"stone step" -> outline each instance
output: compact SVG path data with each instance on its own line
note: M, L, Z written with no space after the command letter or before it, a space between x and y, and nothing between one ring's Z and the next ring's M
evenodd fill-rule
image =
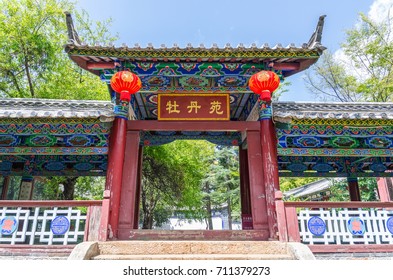
M92 258L94 260L292 260L295 258L287 254L163 254L161 255L99 255Z
M54 260L67 259L75 246L64 246L60 245L52 246L28 245L0 245L0 259L5 260L5 259L12 260L16 260L20 259L27 260L31 259L38 260L43 259L47 260L52 259Z
M0 255L0 260L43 260L67 260L69 256L70 255L63 255L59 256L55 255L47 256L49 255L8 255L6 256Z
M180 254L288 254L288 248L287 244L278 242L270 241L204 241L159 241L116 241L102 242L98 243L100 254L105 255L131 255Z
M275 241L158 241L118 241L96 242L85 242L77 245L68 259L71 260L91 259L96 260L110 259L115 260L137 260L139 259L148 260L174 259L179 260L194 260L229 259L234 260L241 259L245 260L250 259L262 259L266 260L287 259L315 259L309 248L305 245L300 243L287 243Z
M142 229L144 230L129 230L130 234L129 238L132 240L198 240L235 241L267 241L269 237L269 233L268 229L264 230L148 230Z

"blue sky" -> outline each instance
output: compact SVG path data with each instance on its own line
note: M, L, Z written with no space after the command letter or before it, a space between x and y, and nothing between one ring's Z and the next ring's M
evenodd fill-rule
M236 47L240 42L248 46L255 42L259 47L266 42L272 47L280 42L283 46L293 43L298 46L307 42L314 30L320 15L327 15L321 43L334 53L345 39L345 31L353 27L358 19L359 12L368 13L374 0L285 0L278 1L254 0L164 0L145 0L141 1L119 0L113 1L79 0L78 7L87 11L93 21L112 18L113 22L110 29L113 34L118 33L119 37L118 45L125 43L131 47L137 42L143 47L150 43L157 47L163 44L171 46L175 43L184 48L189 42L196 46L202 43L208 48L215 42L222 48L227 42ZM315 97L309 93L304 85L302 73L287 78L291 83L290 90L279 99L285 101L315 101ZM375 0L379 2L393 2L390 0Z

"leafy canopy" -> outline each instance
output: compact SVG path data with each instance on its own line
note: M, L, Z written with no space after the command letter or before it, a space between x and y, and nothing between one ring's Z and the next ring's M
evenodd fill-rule
M344 102L363 101L384 102L393 101L393 57L392 18L390 14L378 21L372 19L361 13L358 24L352 29L347 31L345 42L341 44L341 50L334 55L326 51L319 62L314 65L306 74L305 82L311 92L324 99Z
M78 12L73 4L66 0L0 0L0 96L5 97L32 98L77 99L85 99L102 100L109 99L107 87L101 82L99 78L75 65L68 57L64 51L63 47L67 42L67 31L64 12L67 11L76 16L77 29L82 39L89 43L93 44L98 41L105 43L113 42L116 38L110 35L107 28L111 21L92 23L85 11Z

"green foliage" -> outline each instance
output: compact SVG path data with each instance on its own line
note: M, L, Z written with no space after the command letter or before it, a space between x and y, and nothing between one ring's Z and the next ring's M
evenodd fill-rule
M307 177L302 178L292 177L282 177L284 178L280 178L280 189L283 193L284 192L288 191L294 188L300 187L305 185L316 181L320 179L321 178Z
M350 199L347 180L340 180L330 179L332 185L329 189L330 194L329 197L329 201L350 201ZM377 183L375 178L358 178L358 183L362 201L374 201L378 200L376 193L377 187ZM280 188L283 193L291 189L303 186L310 183L320 180L320 178L280 178ZM305 198L296 198L290 197L286 200L291 201L308 200Z
M59 185L63 182L65 178L61 177L39 177L41 178L36 178L34 183L33 198L35 200L58 200L63 199L63 193Z
M203 217L202 204L202 194L200 188L201 181L207 170L206 160L213 151L213 145L205 141L187 141L183 140L160 146L145 147L143 158L142 181L141 204L141 218L143 222L143 228L151 228L155 225L158 226L167 221L174 212L180 213L186 218L195 218L200 219Z
M105 177L88 177L84 176L86 177L78 177L75 187L75 199L78 200L102 200L103 198L103 192L105 188Z
M287 80L284 80L283 82L282 80L278 88L274 93L272 96L272 100L274 101L278 101L282 95L283 93L288 92L288 88L291 84L291 82Z
M358 85L356 77L352 75L347 71L344 63L335 59L331 53L327 51L325 51L320 60L311 68L313 72L306 72L306 86L315 94L323 99L345 102L352 102L362 100L362 94L357 91Z
M355 101L364 101L385 102L393 100L393 41L391 36L392 24L392 18L391 14L377 22L369 18L365 14L360 14L360 19L357 25L351 30L347 31L346 41L341 45L344 56L340 57L334 56L330 52L325 52L320 61L313 66L311 72L308 72L305 80L308 87L312 92L325 99L348 102Z
M92 23L85 12L79 13L71 2L64 0L0 0L0 50L0 96L8 97L31 98L78 99L109 99L109 95L105 84L101 82L99 78L75 65L64 52L63 47L67 42L67 31L64 12L69 11L76 16L78 28L83 39L84 35L91 40L87 43L93 43L99 40L104 43L113 42L116 38L109 35L107 27L111 21Z
M60 177L41 177L35 178L33 197L34 200L58 200L64 199L64 184L67 180L67 177ZM77 200L102 200L103 192L105 184L105 177L77 177L75 184L75 191L74 198Z
M359 79L358 92L361 93L366 101L377 101L384 102L392 100L393 78L393 41L391 36L392 24L392 18L390 14L379 22L373 21L364 14L360 14L360 21L357 27L347 32L347 40L342 46L346 55L350 58L357 70L362 75Z
M75 16L76 28L82 41L91 44L99 43L108 44L114 41L118 38L109 34L108 30L111 20L99 22L92 22L85 11L80 12L76 10L74 4L67 0L0 0L0 97L36 98L109 100L109 95L107 87L98 77L82 69L70 60L64 50L64 45L68 42L65 14L66 10ZM60 177L45 181L45 188L43 180L38 185L37 190L42 189L41 193L35 192L38 198L47 199L73 199L75 183L78 187L76 196L82 198L87 196L93 198L101 196L95 188L98 178L82 179ZM64 192L59 193L59 184L63 184L65 188ZM81 189L84 193L78 193ZM87 191L89 187L93 188Z
M221 210L226 209L228 213L229 227L230 229L232 225L232 220L240 220L240 185L239 162L238 148L236 147L218 146L212 156L210 166L202 182L202 186L204 194L204 199L206 212L206 216L210 229L211 225L211 214L212 210Z
M376 193L377 187L377 183L376 178L358 178L358 183L361 197L361 201L378 201ZM350 201L349 191L348 188L348 184L346 180L340 181L334 181L334 183L330 189L331 194L329 200L332 201Z
M14 176L10 177L10 182L8 187L8 191L6 195L6 199L9 200L17 200L19 195L19 188L21 181L22 177L18 176Z

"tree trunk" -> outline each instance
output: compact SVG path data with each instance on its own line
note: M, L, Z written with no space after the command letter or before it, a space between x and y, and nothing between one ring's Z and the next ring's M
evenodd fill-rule
M143 218L142 229L152 229L153 223L153 212L147 211L146 210L143 214Z
M28 59L26 54L25 57L25 70L28 81L30 93L32 98L36 97L35 96L34 88L32 80L30 73L29 64Z
M16 76L12 71L8 71L9 75L12 77L13 83L13 84L17 90L19 94L19 97L23 97L23 93L19 85L18 80L16 77Z
M228 196L227 200L227 204L228 220L228 226L229 230L232 230L232 223L231 206L231 198L232 197ZM230 193L230 189L229 184L227 188L228 193Z
M207 216L206 220L207 222L207 229L212 230L213 228L212 214L211 199L209 195L210 193L210 187L209 182L206 182L204 186L204 191L208 194L205 199Z
M154 197L150 197L149 202L148 199L146 189L142 186L141 194L142 212L143 220L142 225L142 229L152 229L153 223L153 219L154 211L156 204L157 201L154 201Z
M153 225L153 215L150 215L148 221L148 229L152 229Z
M212 212L211 204L211 200L210 197L207 197L206 205L207 213L207 220L208 228L209 230L213 230Z
M63 197L64 200L72 200L74 199L75 185L78 177L67 177L65 181L63 183L64 186Z
M143 218L142 229L149 229L149 224L148 220L149 221L148 215L145 211L143 214Z

